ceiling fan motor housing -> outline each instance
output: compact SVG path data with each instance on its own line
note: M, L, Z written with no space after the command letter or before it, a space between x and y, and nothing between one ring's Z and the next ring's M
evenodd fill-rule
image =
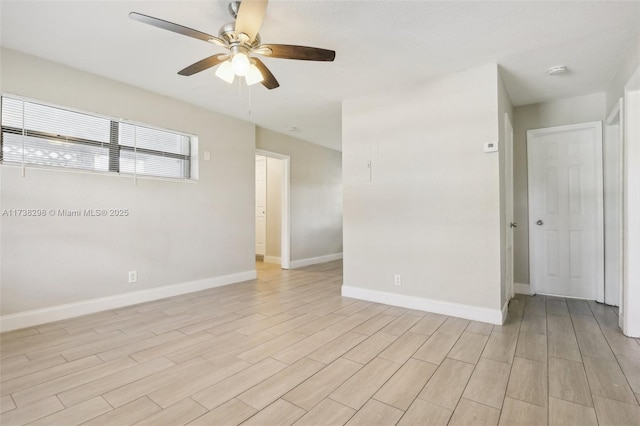
M219 37L228 42L228 43L232 43L235 39L235 22L230 22L225 24L220 28L219 33Z
M230 22L223 25L220 29L218 34L220 38L224 40L231 45L235 43L246 44L249 48L258 47L261 43L261 38L259 34L256 34L254 40L250 45L242 39L239 39L235 32L235 22Z

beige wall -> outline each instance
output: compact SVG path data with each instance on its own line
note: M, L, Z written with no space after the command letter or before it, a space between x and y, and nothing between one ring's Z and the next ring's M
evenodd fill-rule
M497 65L486 65L413 86L410 90L389 92L346 101L343 105L344 241L344 285L364 294L376 295L391 303L394 299L419 303L440 302L438 306L448 309L463 305L456 313L463 316L473 312L488 313L493 322L500 316L501 249L500 210L500 166L498 153L483 153L483 143L499 139L498 74ZM394 285L394 274L402 274L402 285ZM367 180L367 161L371 161L371 181Z
M256 148L290 156L290 224L291 260L295 261L342 253L342 168L340 152L323 147L289 136L258 127L256 131Z
M200 152L211 151L211 161L200 161L198 182L190 183L138 178L137 184L129 177L27 168L24 178L19 167L0 165L0 201L3 209L24 208L63 209L92 208L118 208L130 210L130 217L102 218L81 217L1 218L1 243L2 315L197 280L254 270L254 192L255 126L251 124L114 81L10 50L2 49L2 91L73 108L136 121L198 135ZM126 273L131 270L138 270L138 283L129 285Z
M604 120L606 104L604 92L544 103L524 106L514 108L514 206L515 220L518 224L514 234L514 253L515 281L524 284L529 284L529 247L528 230L529 220L528 216L527 157L526 130Z
M282 197L283 160L267 157L266 159L267 165L266 169L267 177L267 191L266 195L267 205L266 236L266 251L265 256L278 258L281 257L281 245Z

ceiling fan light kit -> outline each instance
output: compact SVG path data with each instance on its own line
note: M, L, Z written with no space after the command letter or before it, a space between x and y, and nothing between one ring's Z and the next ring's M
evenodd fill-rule
M237 76L244 77L248 74L251 63L250 65L249 57L246 54L238 52L232 56L231 62L232 70Z
M235 74L232 68L231 62L225 61L218 67L215 73L216 76L230 84L235 80Z
M256 64L250 64L250 66L247 75L245 76L245 80L246 84L250 86L261 82L265 79L264 78L262 74L259 70L255 65Z
M228 8L235 21L222 26L217 37L174 23L135 12L129 14L130 18L153 26L207 42L229 50L229 54L219 54L206 58L191 65L178 72L179 75L189 76L219 65L214 75L229 83L233 83L236 76L244 78L247 85L260 83L268 89L273 89L279 87L279 83L263 62L251 54L277 58L316 61L334 61L336 51L305 46L273 44L262 44L258 33L264 18L268 0L231 1Z

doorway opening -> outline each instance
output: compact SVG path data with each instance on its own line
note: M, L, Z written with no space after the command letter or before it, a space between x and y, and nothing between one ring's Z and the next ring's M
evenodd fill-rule
M256 150L256 192L255 215L256 245L255 244L256 259L271 264L279 264L284 269L290 269L290 220L289 211L290 177L290 161L289 156L262 150Z

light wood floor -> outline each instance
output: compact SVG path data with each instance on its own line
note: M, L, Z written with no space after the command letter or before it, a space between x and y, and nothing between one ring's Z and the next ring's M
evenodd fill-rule
M1 334L1 424L100 425L233 425L389 425L502 424L615 425L640 424L640 341L624 337L617 327L617 313L611 308L594 303L545 297L518 297L511 302L507 324L497 326L340 297L342 270L340 261L287 272L260 263L258 280Z

